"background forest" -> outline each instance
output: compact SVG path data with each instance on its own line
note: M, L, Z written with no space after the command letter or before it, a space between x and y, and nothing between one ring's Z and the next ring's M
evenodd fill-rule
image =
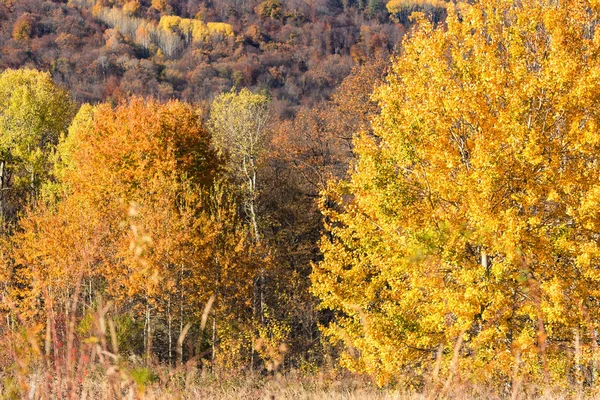
M249 0L69 0L0 0L0 391L5 398L172 398L353 397L521 397L598 395L599 251L600 99L600 3L594 0L545 0L462 2L425 1Z

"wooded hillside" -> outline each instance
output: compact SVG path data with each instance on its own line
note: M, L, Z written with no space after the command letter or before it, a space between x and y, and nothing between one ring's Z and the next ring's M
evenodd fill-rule
M147 387L175 397L203 393L196 373L218 386L229 379L254 379L277 385L298 375L323 382L369 382L386 390L432 397L489 396L596 395L598 382L598 262L600 250L598 101L600 97L600 5L596 1L496 0L482 2L289 0L241 1L118 0L24 1L0 1L0 338L0 389L9 395L57 398L144 396Z

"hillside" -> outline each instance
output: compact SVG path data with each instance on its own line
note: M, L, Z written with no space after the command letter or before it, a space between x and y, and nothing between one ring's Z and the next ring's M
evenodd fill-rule
M332 1L290 1L281 3L277 0L258 1L132 1L128 2L79 0L63 1L26 0L22 1L4 1L0 13L0 28L1 68L17 68L25 66L50 71L55 80L69 88L78 102L116 101L129 95L152 96L163 100L174 98L196 103L208 102L217 94L234 86L268 91L276 101L278 114L290 117L298 104L311 105L328 98L352 68L375 56L384 57L394 49L405 30L404 26L390 22L384 4L373 1L368 4Z

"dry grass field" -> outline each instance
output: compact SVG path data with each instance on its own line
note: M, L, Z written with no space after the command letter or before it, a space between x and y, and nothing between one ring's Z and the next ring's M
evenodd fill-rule
M127 366L120 369L113 366L106 370L97 366L85 377L55 379L51 373L34 372L21 380L2 376L1 398L53 399L58 398L83 399L213 399L232 400L236 399L261 400L281 399L300 400L373 400L486 399L598 399L600 395L595 391L572 388L545 388L533 385L520 385L517 391L506 388L500 392L481 385L474 385L457 381L449 385L441 381L424 390L405 391L392 388L378 388L365 378L338 371L326 374L304 375L293 371L277 375L243 374L235 376L225 375L218 377L211 373L201 371L195 366L176 368L157 367L153 368Z

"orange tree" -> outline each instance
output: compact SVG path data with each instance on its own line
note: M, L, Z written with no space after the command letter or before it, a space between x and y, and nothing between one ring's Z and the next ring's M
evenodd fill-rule
M355 142L358 158L348 180L331 184L322 201L328 231L321 241L324 261L314 266L312 291L322 299L322 307L336 311L336 319L324 329L332 340L346 344L341 363L353 370L368 373L381 384L405 379L418 384L434 367L437 352L442 348L441 370L450 368L454 344L461 344L455 369L475 380L509 381L517 371L528 379L561 382L582 380L584 371L593 380L597 355L600 212L600 145L598 103L600 99L600 31L594 28L599 17L600 5L597 1L489 1L449 5L446 25L437 27L421 17L394 63L386 83L375 93L382 109L373 126L374 135L361 135Z
M219 163L210 146L210 137L193 107L177 101L162 104L150 99L134 98L114 108L106 104L93 107L84 104L67 134L59 143L54 174L57 181L44 187L44 199L20 221L21 232L14 237L14 259L21 267L22 273L31 288L31 295L20 298L44 298L43 309L34 301L26 302L29 314L57 315L57 310L68 310L73 301L92 306L98 295L115 302L119 320L133 327L133 331L121 333L121 349L172 362L181 360L181 348L177 348L177 340L188 322L199 346L206 346L217 339L217 314L226 323L235 323L244 330L246 314L250 316L253 274L257 269L247 234L230 211L231 200L225 200L215 206L208 196L219 173ZM202 309L211 294L235 292L235 296L218 298L212 320L215 331L211 337L199 331ZM195 348L191 352L203 352L207 349ZM222 332L232 332L224 327L218 326Z

